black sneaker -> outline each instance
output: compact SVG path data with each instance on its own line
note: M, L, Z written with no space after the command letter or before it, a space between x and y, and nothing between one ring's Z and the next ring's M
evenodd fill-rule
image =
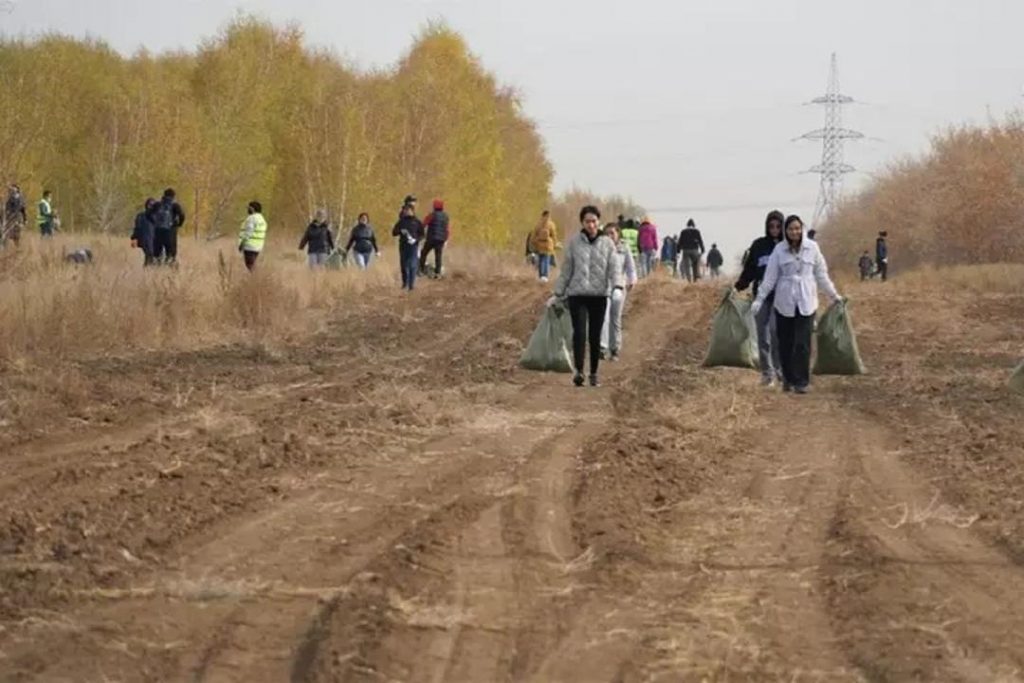
M573 380L573 384L577 387L582 387L585 382L583 374L576 374Z
M610 357L611 362L616 362L620 360L620 355L618 351L612 351Z
M797 386L792 389L797 394L801 394L801 395L809 393L809 386Z
M599 387L600 385L598 377L595 373L589 376L589 383L591 387Z

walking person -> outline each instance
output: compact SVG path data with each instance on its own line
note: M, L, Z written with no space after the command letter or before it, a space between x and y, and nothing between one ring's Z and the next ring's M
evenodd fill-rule
M735 285L735 289L741 292L752 286L753 295L756 299L771 255L783 237L783 224L786 217L776 209L767 215L764 236L755 240L746 252L743 262L743 269ZM771 387L775 381L783 382L776 321L774 310L774 291L767 296L765 304L755 316L760 366L762 374L762 386Z
M423 222L425 233L425 244L420 257L419 268L421 274L426 274L426 263L429 253L434 252L435 258L434 277L439 278L443 276L443 255L444 247L450 236L450 219L444 208L444 202L440 199L435 199L433 203L433 210Z
M336 247L328 222L327 210L321 208L316 210L314 217L306 229L298 247L298 250L307 249L307 261L310 268L315 270L325 268L329 257Z
M676 277L678 273L678 260L677 238L670 235L665 238L662 245L661 254L661 261L663 266L670 269L673 277Z
M45 190L38 205L38 209L37 224L40 230L41 237L50 238L56 229L56 213L52 205L52 192L49 190Z
M705 248L700 231L696 227L695 222L692 218L688 220L686 228L680 233L678 241L682 257L682 273L691 284L700 278L700 268L701 258L705 252Z
M535 256L539 281L543 283L548 283L552 261L558 246L556 225L550 217L550 212L546 210L542 212L540 221L530 236L528 250Z
M22 230L27 222L27 212L25 200L20 188L17 184L12 184L9 188L8 194L4 206L4 213L3 220L0 224L0 247L8 239L17 246L20 240Z
M876 243L876 270L882 281L887 281L888 267L888 256L887 231L880 231Z
M413 291L419 263L418 252L420 243L424 237L424 225L414 214L414 207L409 203L402 209L402 216L393 228L392 235L398 239L402 288Z
M268 225L262 213L262 204L257 201L251 201L247 206L247 217L243 223L239 238L239 250L243 255L245 266L250 272L254 270L258 259L264 247Z
M166 188L154 211L155 232L154 243L154 256L157 261L171 266L177 262L177 238L179 229L185 223L185 213L181 206L176 200L176 194L174 188Z
M653 274L656 266L658 255L658 246L659 242L656 226L650 221L649 217L645 217L642 222L638 231L638 246L640 253L640 277L645 278Z
M580 387L584 385L584 367L586 348L589 344L589 382L592 387L599 386L598 373L600 358L601 333L608 304L608 298L615 283L614 253L615 249L612 241L599 233L600 212L595 206L584 206L579 213L582 231L568 241L563 258L562 268L554 288L553 300L567 298L571 316L573 332L574 385Z
M131 239L132 246L138 248L144 253L144 267L154 265L155 211L158 202L153 198L148 198L144 204L143 210L136 215Z
M379 250L373 229L369 222L369 214L364 212L359 215L357 224L352 229L345 250L346 255L351 251L355 251L355 262L361 270L367 269L370 265L373 257L379 255Z
M721 269L724 264L724 259L716 244L713 244L707 255L707 265L709 269L711 278L716 279L720 276Z
M636 262L639 263L640 258L639 247L639 232L634 219L625 220L621 215L618 224L616 224L619 230L621 238L627 245L631 252Z
M783 390L804 394L809 390L811 354L815 315L818 304L818 286L822 287L831 300L838 302L841 298L829 276L826 261L817 243L804 235L804 224L798 216L792 215L786 219L784 229L785 239L776 246L769 259L763 281L752 307L755 316L759 314L769 296L775 292L774 306L778 328L779 352L784 379Z
M612 289L601 334L601 354L609 356L611 361L618 361L621 352L623 340L623 314L628 292L633 288L638 279L636 265L628 246L622 241L617 227L613 224L606 227L605 234L614 244L613 263L614 274Z
M858 268L860 273L861 281L866 281L871 277L874 263L869 254L868 250L865 250L860 258L858 262Z

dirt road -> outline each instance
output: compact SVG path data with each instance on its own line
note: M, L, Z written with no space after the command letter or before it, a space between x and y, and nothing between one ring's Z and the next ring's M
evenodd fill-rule
M529 282L482 283L458 278L425 286L412 299L381 291L349 310L310 343L294 348L227 348L198 353L96 361L77 368L96 404L72 420L44 417L33 430L4 436L0 473L0 681L355 681L1024 680L1024 419L1024 402L1001 389L1024 314L1024 295L965 296L944 301L942 318L929 317L914 293L871 286L850 290L870 377L819 379L809 397L760 390L753 372L699 368L717 292L654 279L635 291L628 314L625 360L605 366L602 389L573 389L567 377L519 371L514 364L547 294Z

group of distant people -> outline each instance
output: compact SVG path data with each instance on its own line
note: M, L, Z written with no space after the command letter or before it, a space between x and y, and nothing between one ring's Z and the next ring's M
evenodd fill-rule
M701 279L705 263L712 278L719 278L725 259L715 243L706 253L703 238L693 219L689 219L686 226L678 236L670 235L659 244L658 229L648 216L641 220L629 219L619 214L617 222L605 225L601 230L614 226L618 235L629 250L637 270L638 278L643 279L653 274L659 263L674 275L692 282ZM558 239L558 231L549 211L545 210L535 228L528 233L526 241L526 258L537 267L539 281L546 283L549 279L551 269L555 264L556 252L561 246Z
M868 250L865 250L859 260L858 267L862 281L878 277L883 281L887 281L888 269L888 258L889 254L887 241L888 235L888 231L880 231L876 239L875 252L875 258L873 261Z
M9 242L17 246L20 242L23 230L28 223L27 203L19 185L13 182L8 188L8 192L3 207L3 215L0 221L0 247ZM36 224L42 237L47 238L52 237L55 232L59 231L59 219L52 203L52 192L48 189L43 191L41 198L37 205L37 217Z

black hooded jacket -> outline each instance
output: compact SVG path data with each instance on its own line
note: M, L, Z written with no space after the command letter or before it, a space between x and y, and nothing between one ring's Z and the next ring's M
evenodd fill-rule
M743 291L753 284L753 294L757 295L758 288L765 275L768 260L777 245L782 239L782 232L779 239L772 238L768 231L768 225L773 219L784 223L785 217L781 212L776 210L768 214L765 223L765 236L758 238L751 244L740 276L735 285L736 291Z

